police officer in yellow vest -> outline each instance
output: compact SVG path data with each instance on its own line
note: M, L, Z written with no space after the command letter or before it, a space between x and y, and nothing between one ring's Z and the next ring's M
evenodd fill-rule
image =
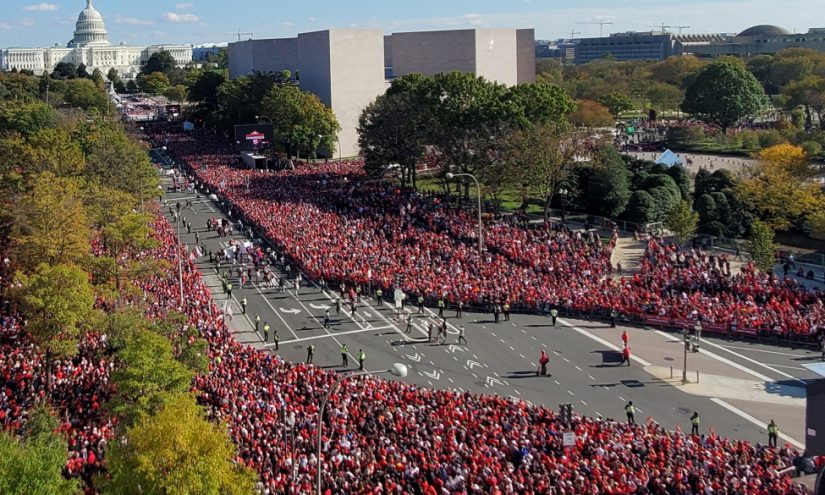
M379 305L380 307L383 302L383 291L379 288L378 288L375 293L378 307Z
M362 349L359 349L359 353L358 357L359 363L359 370L363 371L364 369L364 364L366 357L366 355Z
M443 299L444 298L439 298L438 302L439 318L443 318L443 312L445 307L445 303Z
M256 332L259 331L261 318L260 319L260 315L256 313L255 316L255 330Z
M348 351L347 346L343 343L340 350L342 358L342 367L347 367L348 365Z
M768 433L768 443L770 447L776 447L777 443L778 431L779 433L778 427L772 418L771 421L767 427Z
M699 432L700 418L698 412L694 411L694 412L690 419L692 427L691 428L691 435L699 436Z
M557 319L558 315L558 311L556 308L552 308L554 309L551 309L550 314L552 322L552 326L555 326L556 324Z
M635 424L635 406L633 405L633 401L629 401L627 405L625 406L625 410L627 417L627 421L631 424Z
M269 322L265 322L263 327L264 337L264 341L267 342L268 342L269 333L270 327L268 323Z
M419 295L418 298L418 312L421 313L423 312L424 308L424 299L423 295Z

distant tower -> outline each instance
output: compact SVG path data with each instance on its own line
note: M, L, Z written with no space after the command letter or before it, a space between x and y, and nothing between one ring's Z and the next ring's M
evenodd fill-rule
M73 38L67 45L71 48L90 45L99 46L109 46L108 33L106 29L103 17L94 7L92 0L86 0L86 8L80 12L76 25Z

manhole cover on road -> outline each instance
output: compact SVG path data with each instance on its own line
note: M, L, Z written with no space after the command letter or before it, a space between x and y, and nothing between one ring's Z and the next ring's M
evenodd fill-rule
M664 360L667 361L671 362L674 361L674 358L670 357L665 357Z
M678 407L673 410L678 414L686 416L691 414L691 410L687 408L683 407Z

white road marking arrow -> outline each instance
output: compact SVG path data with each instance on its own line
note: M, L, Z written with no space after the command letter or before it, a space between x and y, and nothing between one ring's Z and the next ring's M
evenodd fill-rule
M416 353L415 355L411 355L405 354L405 357L415 362L421 362L422 357L420 354Z
M296 315L302 312L300 311L302 310L295 309L289 308L291 309L279 308L281 312L285 313L286 314L291 314Z
M483 366L479 362L469 359L468 358L466 365L464 366L471 370L475 367L479 367Z
M440 378L440 373L437 369L430 373L429 373L425 371L423 373L424 375L435 380L439 380Z
M322 305L310 304L310 307L317 310L325 310L330 308L330 306L328 305Z
M467 350L462 347L454 345L449 345L449 346L446 352L449 353L455 353L456 351L465 352Z
M486 380L486 386L489 387L496 385L506 386L507 384L503 381L493 377L487 375Z

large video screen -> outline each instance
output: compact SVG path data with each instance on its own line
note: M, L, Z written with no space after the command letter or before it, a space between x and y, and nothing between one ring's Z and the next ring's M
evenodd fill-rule
M270 124L250 124L246 125L235 125L235 147L240 151L253 151L268 148L272 145L273 133L273 126Z

